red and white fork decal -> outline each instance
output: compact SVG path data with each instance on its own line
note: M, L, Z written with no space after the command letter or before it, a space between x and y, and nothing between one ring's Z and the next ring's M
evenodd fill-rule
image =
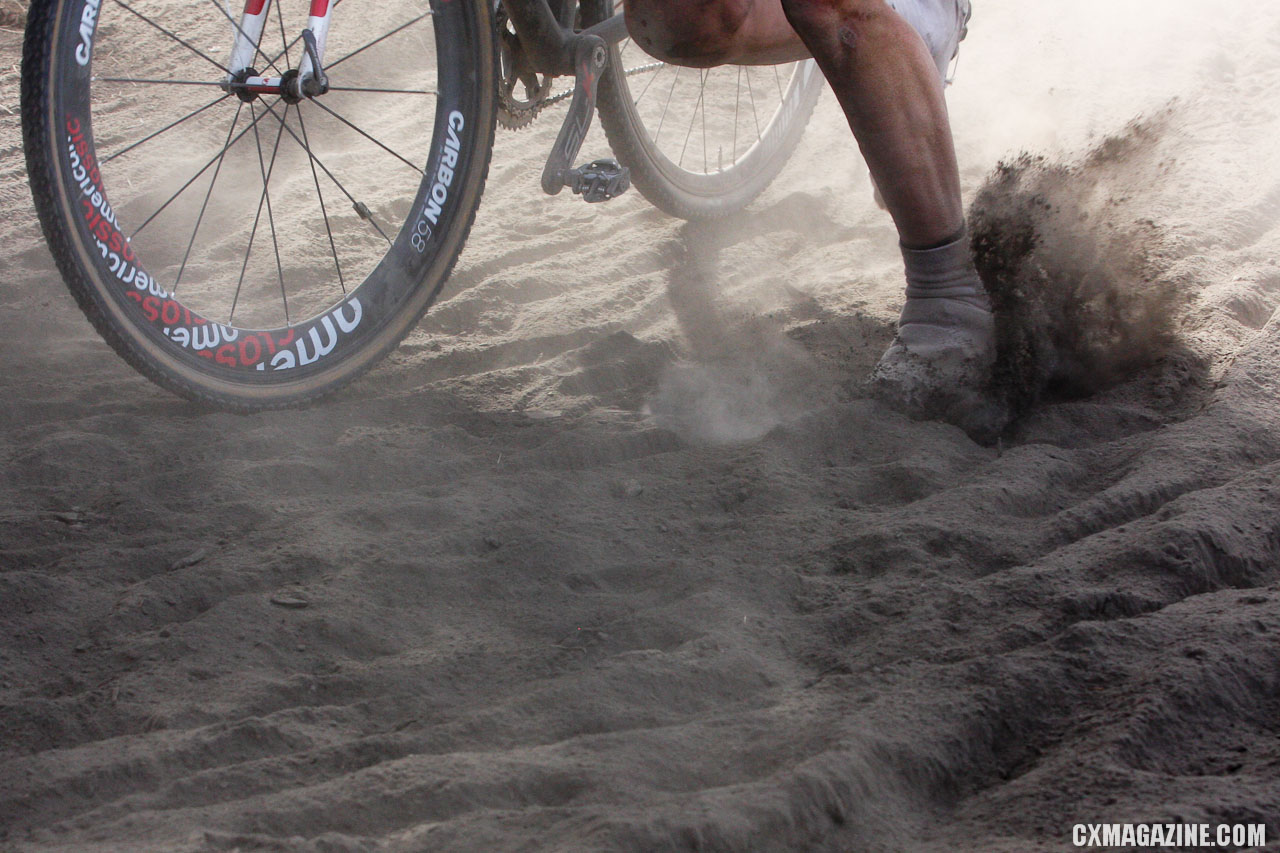
M330 20L331 6L329 0L311 0L308 27L314 36L318 57L323 61ZM299 80L305 81L316 75L316 70L313 65L310 55L304 51L299 67Z
M236 33L231 56L227 67L234 75L254 66L257 49L265 24L270 4L269 0L246 0L239 28Z
M228 82L253 92L266 93L281 93L281 81L279 77L244 76L242 72L255 66L255 58L258 53L257 46L264 30L270 7L271 0L246 0L239 27L236 32L228 68L231 72ZM308 28L314 38L317 56L322 63L333 4L328 0L311 0ZM297 82L289 88L296 93L304 92L303 84L316 75L316 69L309 51L300 45Z

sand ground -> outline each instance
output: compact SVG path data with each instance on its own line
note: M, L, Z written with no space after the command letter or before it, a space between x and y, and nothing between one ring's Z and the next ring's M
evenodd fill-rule
M712 227L683 226L630 195L599 209L537 192L537 174L556 122L500 137L485 201L468 247L439 304L384 366L317 408L244 417L207 412L156 389L118 360L78 313L41 241L25 180L17 113L20 34L0 29L0 400L0 849L17 851L802 850L1030 851L1071 849L1071 825L1086 822L1262 823L1280 850L1280 256L1280 10L1251 2L1038 4L981 0L950 99L967 195L992 231L1027 223L1045 237L1011 279L1031 295L1014 324L1035 347L1022 375L1051 379L1001 446L981 447L947 424L911 422L867 398L862 380L891 335L902 291L894 238L828 93L789 169L745 215ZM1068 323L1078 333L1036 343L1034 323Z

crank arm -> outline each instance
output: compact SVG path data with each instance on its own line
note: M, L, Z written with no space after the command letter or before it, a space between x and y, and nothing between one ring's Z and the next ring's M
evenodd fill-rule
M573 37L572 47L574 58L575 88L566 117L547 161L542 177L542 187L547 194L554 195L560 192L568 182L568 175L584 141L595 109L598 81L608 62L608 50L604 39L593 35L581 34Z

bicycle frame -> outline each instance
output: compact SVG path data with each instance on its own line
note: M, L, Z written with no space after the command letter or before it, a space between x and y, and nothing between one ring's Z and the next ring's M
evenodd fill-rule
M565 120L544 169L542 184L545 193L556 194L565 186L595 110L596 83L608 66L608 45L620 42L628 35L622 12L579 34L561 22L554 13L548 0L504 0L504 7L520 41L530 57L535 72L557 76L574 74L576 87ZM254 68L255 57L262 55L270 65L274 61L262 54L258 44L267 21L271 0L247 0L236 31L228 67L232 72L223 83L226 90L247 98L260 94L278 94L293 103L325 93L329 85L324 70L324 51L335 2L328 0L311 0L308 27L299 35L306 47L298 68L278 77L261 77Z
M627 35L623 14L617 13L607 20L581 33L575 33L556 19L547 0L505 0L505 8L518 36L533 60L535 70L540 73L559 74L574 73L575 87L569 109L543 171L541 183L544 191L550 195L557 194L569 181L573 163L584 140L594 113L598 80L607 68L609 53L607 45L621 42Z
M609 19L581 33L575 33L556 18L548 0L504 0L504 7L522 43L533 61L535 72L565 76L576 72L576 58L575 49L580 40L599 37L607 44L620 43L627 35L623 13L617 13Z

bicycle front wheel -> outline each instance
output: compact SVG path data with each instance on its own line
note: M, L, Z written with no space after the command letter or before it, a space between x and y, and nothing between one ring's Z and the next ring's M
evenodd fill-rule
M489 0L396 0L371 6L335 0L325 59L331 89L312 100L226 89L227 61L240 13L217 0L32 0L26 35L22 82L24 143L33 195L48 242L67 284L94 326L125 359L152 380L185 396L244 411L298 404L333 391L373 365L406 335L435 298L462 249L486 178L494 131L497 62ZM308 4L295 0L274 0L253 69L263 77L288 75L301 61Z
M632 182L651 203L673 216L686 219L714 218L735 212L754 200L780 172L798 143L821 92L823 78L813 60L779 66L728 66L706 69L675 67L648 56L629 38L611 48L610 67L601 80L597 102L601 122L614 154L630 169ZM623 0L583 0L580 7L586 27L606 19L624 6Z

